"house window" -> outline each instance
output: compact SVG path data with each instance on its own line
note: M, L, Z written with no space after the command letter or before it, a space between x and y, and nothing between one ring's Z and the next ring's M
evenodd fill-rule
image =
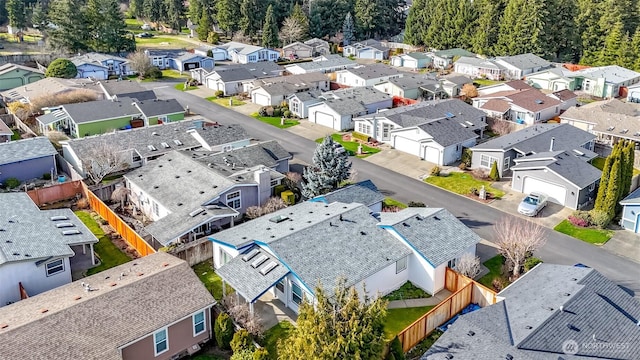
M371 125L367 124L366 124L363 122L359 122L358 125L358 132L362 133L363 134L371 135Z
M303 298L303 294L302 290L297 284L293 283L291 285L291 289L292 301L297 304L300 305L302 302Z
M408 257L404 257L396 262L396 274L397 274L405 270L406 270Z
M285 279L281 279L277 284L276 282L276 289L282 293L284 293L285 289Z
M456 152L459 152L461 150L461 146L462 145L458 144L456 146Z
M497 159L493 157L486 155L482 154L484 155L481 155L480 166L484 168L491 168L492 164L495 162L497 162Z
M510 167L510 157L506 157L504 160L503 169L503 171L505 171L509 169Z
M382 127L382 139L385 140L389 140L390 132L394 125L385 123Z
M192 316L194 334L193 332L194 337L202 333L206 330L205 318L205 314L204 311L200 311L202 312L197 313Z
M456 260L455 258L453 259L448 261L448 265L447 265L449 268L454 269L456 265Z
M157 202L153 201L152 202L153 213L157 216L159 216L159 206Z
M220 249L220 259L221 265L224 265L229 262L232 258L228 253L221 248Z
M157 356L167 351L168 351L168 343L167 330L166 328L161 330L154 333L155 356Z
M279 181L277 180L272 180L270 184L271 187L274 187L278 185Z
M240 191L237 191L226 195L226 205L234 209L239 209L241 206L241 196Z
M138 162L142 160L140 154L136 151L134 151L132 155L132 161L134 162Z
M589 192L591 192L595 190L595 183L592 183L589 187Z
M158 116L158 122L167 123L168 121L168 120L167 116Z
M299 101L295 100L294 99L291 103L291 108L292 112L293 112L297 114L299 113Z
M64 271L64 264L63 259L59 259L50 262L46 264L46 272L47 276L51 276L59 273Z

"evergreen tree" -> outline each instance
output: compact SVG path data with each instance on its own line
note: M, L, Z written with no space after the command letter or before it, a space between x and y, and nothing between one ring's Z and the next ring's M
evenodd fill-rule
M375 0L356 0L354 8L355 26L359 38L364 39L368 39L372 37L376 28L376 23L379 19L380 15L380 11Z
M58 58L52 62L47 68L45 75L46 77L63 78L69 79L70 78L75 78L77 74L77 69L73 62L67 59L62 58Z
M202 16L203 6L202 1L204 0L189 0L189 6L187 12L187 16L194 24L198 24ZM136 1L140 1L142 0L138 0Z
M343 22L347 13L353 10L353 5L352 0L313 0L311 3L311 8L309 17L311 36L320 38L331 37L337 34L342 28Z
M160 21L165 13L163 0L143 0L143 8L142 12L144 17L150 21L156 23Z
M499 181L500 179L500 177L496 161L494 161L491 167L490 172L488 178L494 181Z
M347 152L336 152L336 144L329 135L315 148L312 165L304 169L303 176L305 182L302 186L302 192L308 199L330 191L337 188L340 183L349 178L350 170L352 165L348 158Z
M633 62L629 68L635 71L639 71L640 69L640 26L633 35L631 39L630 50L630 52L635 58Z
M143 4L143 0L130 0L129 3L129 13L137 18L142 17Z
M605 211L604 205L607 192L607 189L614 157L613 153L607 157L602 172L598 190L594 206L594 210L601 211Z
M526 53L533 53L543 55L545 48L543 44L545 40L544 37L543 20L546 15L543 6L543 0L509 0L506 7L500 23L498 41L496 45L497 54L502 55L516 55ZM527 42L522 40L527 38Z
M575 19L577 15L577 7L576 0L555 0L551 1L545 1L546 10L547 15L545 29L545 41L549 47L549 54L554 60L558 61L575 62L579 60L578 52L580 44L579 35L575 23Z
M91 45L91 49L100 52L112 52L131 51L135 50L135 41L130 36L125 24L124 19L117 0L88 0L87 4L86 15L88 21Z
M429 26L429 14L430 2L427 0L414 0L413 4L410 8L406 21L404 39L406 43L416 46L420 45L424 45L425 33L426 28Z
M625 37L623 24L619 21L611 25L611 29L606 36L603 47L598 56L596 64L601 65L610 65L614 64L622 66L620 56L623 51L623 44L628 41L628 37Z
M57 51L76 53L77 52L87 50L89 41L89 33L87 30L89 26L85 13L82 0L54 0L50 2L49 13L50 20L56 27L48 30L49 34L47 40L50 47Z
M38 1L34 6L31 19L31 22L34 27L38 28L39 31L46 36L48 29L49 20L48 16L47 9L43 6L42 1Z
M290 17L295 20L299 27L300 27L301 39L307 39L309 36L309 21L308 17L299 3L295 3L290 13Z
M620 199L621 200L623 199L629 194L633 176L635 156L634 149L635 151L635 143L632 141L626 141L626 142L623 148L623 164L624 162L623 176L621 188Z
M171 28L175 30L180 31L183 23L185 12L185 8L182 0L164 0L164 10L163 19Z
M599 53L603 46L604 40L604 36L601 28L599 22L602 15L602 11L601 6L602 0L576 0L578 5L577 10L577 16L575 22L578 34L580 34L581 42L581 54L580 64L594 64L597 60Z
M218 0L216 4L216 10L217 8L216 17L219 28L223 30L230 36L239 29L240 10L235 0Z
M355 28L354 24L353 19L350 12L349 11L345 17L342 30L343 34L343 43L345 46L350 44L353 41L355 41Z
M219 348L227 350L230 349L230 344L233 338L234 334L234 326L233 321L225 312L221 312L216 319L214 325L214 330L216 342Z
M478 15L477 19L474 24L475 30L471 40L471 48L473 52L487 56L492 56L495 54L494 47L498 37L498 26L501 14L500 4L500 0L481 0L475 3Z
M278 26L276 22L273 6L269 5L266 13L262 35L262 47L273 48L277 47L279 43L278 34Z
M603 211L609 215L609 219L613 219L616 214L616 210L618 205L620 193L622 170L622 162L619 156L617 156L611 168L610 177L607 185L606 196L603 205Z
M286 341L280 341L278 348L279 359L287 360L310 359L381 359L384 343L383 323L386 316L386 308L387 302L382 297L378 297L373 300L365 295L361 301L358 293L354 287L346 288L344 280L339 280L334 290L333 297L325 293L320 285L315 289L315 305L305 299L300 307L297 326ZM365 294L367 289L362 289Z
M208 39L209 32L213 31L212 30L212 26L211 17L208 10L204 7L196 29L199 40L204 41Z
M5 6L7 13L10 26L15 29L22 29L26 27L25 6L24 0L6 0Z
M244 34L252 39L258 32L262 27L261 25L264 18L263 14L260 11L261 7L258 0L242 0L240 8L241 17L240 20L240 28Z

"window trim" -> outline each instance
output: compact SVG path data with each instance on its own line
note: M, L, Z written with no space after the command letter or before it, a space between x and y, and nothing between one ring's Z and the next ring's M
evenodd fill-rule
M511 158L509 157L505 157L503 161L503 171L510 169L510 164Z
M493 163L496 162L497 162L498 159L489 155L485 154L481 154L480 159L480 167L489 169L491 168ZM483 158L485 158L485 156L488 160L488 166L484 165L483 164Z
M286 286L286 282L284 277L283 279L282 279L276 283L275 288L276 286L276 290L282 293L285 293ZM279 284L282 288L283 289L278 288Z
M291 300L298 306L302 304L304 297L304 292L300 286L294 282L292 282L291 285ZM294 290L296 288L300 290L300 295L296 294ZM296 297L300 299L299 302L295 301Z
M242 208L242 203L241 192L242 191L238 190L231 193L226 194L225 198L226 200L225 202L227 206L235 210ZM238 200L238 205L237 207L229 205L230 200L234 203ZM237 196L234 195L238 194L237 195Z
M192 315L192 322L193 336L195 337L207 331L206 320L206 316L205 311L201 311ZM200 315L201 313L203 317L201 321L197 322L196 321L196 316ZM201 331L199 332L196 331L196 327L201 324L203 327Z
M398 274L401 272L406 270L408 266L408 256L406 256L396 261L396 274Z
M166 352L169 350L168 330L168 326L163 328L153 333L154 347L154 356L158 357L157 356ZM162 342L162 341L166 342L166 348L158 353L158 344ZM157 335L163 332L164 332L165 336L164 340L163 340L159 342L157 340Z
M46 276L48 277L53 276L60 273L65 271L64 261L63 257L58 259L50 261L45 264L45 268ZM49 266L60 261L60 265L56 265L51 268ZM55 268L60 268L60 270L53 272L50 271L53 269L57 269Z

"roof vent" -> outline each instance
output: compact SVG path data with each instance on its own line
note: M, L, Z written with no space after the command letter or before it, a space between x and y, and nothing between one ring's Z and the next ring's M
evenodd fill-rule
M513 356L511 354L507 354L505 357L506 360L513 360Z
M449 360L454 358L455 357L451 354L447 354L445 357L446 359L450 359Z
M544 103L544 101L539 99L536 99L535 102L536 104L540 104L539 105Z
M411 227L409 226L411 225L405 222L401 223L403 224L403 226L407 227Z
M472 337L473 336L475 335L475 332L470 330L467 334L467 335Z
M62 234L66 236L71 235L81 234L81 232L77 229L70 229L72 230L68 230L62 231Z
M630 130L628 129L624 129L620 131L621 134L625 134Z
M268 258L266 255L262 254L257 258L255 259L251 265L253 268L257 268L267 260Z
M49 218L51 219L49 220L54 221L69 220L67 216L63 216L59 215L57 216L53 216Z
M439 222L440 218L436 216L435 216L433 218L434 220L438 220Z
M165 142L162 142L161 145L165 148L170 148L169 144Z
M199 208L189 213L190 217L194 217L200 214L206 210L203 208Z
M533 327L529 325L525 326L526 329L531 330Z
M362 231L360 231L361 236L362 235L366 235L366 232Z
M242 260L246 262L249 261L255 257L256 255L260 253L260 250L256 248L247 253L242 258Z
M179 140L175 139L173 141L176 145L180 146L184 144Z
M261 275L265 276L278 266L279 265L275 262L272 261L269 263L259 271Z
M274 217L273 217L269 219L269 221L275 223L279 223L289 219L288 216L284 215L279 215Z
M68 223L69 222L65 223L60 223L56 224L57 229L58 228L63 228L72 227L76 226L72 223Z
M155 151L157 150L155 146L153 145L148 145L147 148L151 151Z
M611 126L607 128L607 131L611 131L615 129L615 126Z

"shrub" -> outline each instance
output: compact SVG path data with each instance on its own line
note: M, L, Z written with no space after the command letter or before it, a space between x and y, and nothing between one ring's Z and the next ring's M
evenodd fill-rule
M222 302L231 318L243 328L247 330L251 334L253 338L262 338L264 331L261 319L254 314L252 315L249 309L249 305L246 303L239 303L235 295L229 295L222 299Z
M467 165L463 162L459 164L458 167L458 168L462 170L466 170L467 169Z
M389 355L394 357L394 359L399 360L404 360L405 358L402 345L398 337L396 336L391 342L390 346Z
M269 106L265 108L265 112L266 116L274 116L274 108L270 106Z
M527 272L532 269L538 264L543 262L541 259L533 257L528 257L530 258L526 259L523 268L524 266L524 271Z
M209 57L213 57L214 56L212 50L208 50L207 52L207 56Z
M226 350L230 349L230 343L233 338L234 334L234 327L233 322L230 317L226 313L222 312L217 318L214 325L214 329L217 346Z
M224 95L224 91L222 90L219 90L215 91L214 95L217 97L223 97Z
M186 82L188 86L197 86L199 84L197 80L192 78L189 78Z
M572 225L580 227L587 227L589 226L589 222L581 218L570 215L569 217L568 215L568 220Z
M274 194L276 197L280 197L281 193L286 190L287 190L287 187L285 185L281 184L274 187Z
M262 215L262 211L260 207L258 206L251 206L247 208L245 212L245 216L250 219L254 219L259 217Z
M601 229L606 228L609 223L611 219L608 213L604 211L596 210L595 209L590 212L590 215L591 219L590 224Z
M49 173L45 173L42 175L42 179L45 180L51 180L51 174Z
M4 183L7 189L11 189L19 187L21 183L21 181L16 178L12 178L7 178Z
M280 108L277 108L273 110L273 115L274 117L278 117L282 116L282 112Z
M395 355L391 352L389 352L386 357L385 360L396 360L396 359Z
M266 348L259 348L255 350L253 354L253 360L266 360L270 359L268 351Z
M409 207L426 207L426 206L423 202L409 201L407 205Z
M467 148L463 148L463 150L461 156L461 160L466 166L467 167L471 167L472 157L472 153L471 149Z
M500 292L504 288L504 284L501 278L497 277L492 280L492 286L496 292Z
M157 66L153 66L145 75L145 77L152 79L159 79L163 77L162 72Z
M76 207L79 209L88 209L90 204L87 198L83 197L84 198L80 198L76 203Z
M217 44L219 40L219 36L216 32L212 31L208 34L207 38L207 42L213 44Z
M77 75L77 69L74 63L67 59L62 58L58 58L52 62L47 68L45 75L46 77L65 78L75 78Z
M493 181L498 181L500 180L500 176L498 170L497 163L495 160L492 165L491 170L488 177Z
M253 352L249 350L242 350L242 351L234 353L230 358L230 360L253 360Z
M289 104L287 100L285 100L280 103L280 107L284 109L288 109L289 108Z
M233 336L233 338L230 343L231 349L234 353L239 352L242 350L248 350L253 351L254 347L251 337L247 330L243 329L239 329Z
M283 113L283 116L287 118L291 117L291 111L287 110L286 109Z
M432 168L430 174L432 176L440 176L441 170L442 169L438 166L436 166Z
M368 142L370 141L370 137L368 135L356 132L352 132L351 136L356 139L366 142Z
M477 179L480 180L486 180L487 178L487 173L483 169L477 168L472 170L472 176Z

